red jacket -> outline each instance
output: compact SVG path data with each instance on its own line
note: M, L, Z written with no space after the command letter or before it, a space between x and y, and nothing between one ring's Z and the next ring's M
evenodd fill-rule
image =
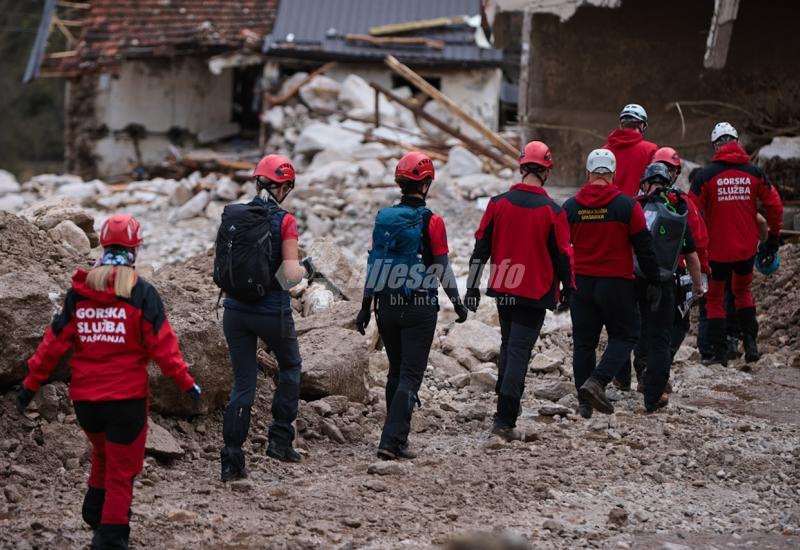
M142 398L149 395L147 366L151 359L157 363L164 375L170 377L181 391L188 391L194 383L179 349L177 338L166 318L162 302L156 288L140 278L133 288L131 299L118 298L111 289L101 292L90 289L85 284L87 272L79 269L74 276L72 288L67 292L63 308L47 329L43 340L28 363L29 373L23 383L29 390L36 391L49 376L59 360L71 347L75 349L68 362L71 370L70 397L76 401L100 401Z
M733 142L723 145L714 157L712 162L697 172L691 183L690 196L704 215L709 237L708 255L711 262L735 262L752 258L756 253L759 241L757 219L757 198L761 201L766 213L770 234L779 235L782 227L783 208L777 189L770 183L762 170L749 162L749 157L738 143Z
M688 226L693 238L696 249L701 265L702 272L706 274L710 274L710 267L708 261L708 248L709 238L706 225L699 210L693 200L687 198L686 202L688 211L687 222ZM682 254L679 261L679 266L685 266L685 261ZM682 192L678 192L678 196L684 196Z
M554 308L559 298L559 280L565 288L574 288L572 251L569 240L569 228L564 210L551 200L544 188L516 183L508 192L493 197L488 204L475 235L476 243L469 265L482 264L491 258L491 271L487 295L496 297L511 296L517 298L516 303L543 308ZM477 286L478 282L473 280L472 286Z
M659 148L656 144L644 140L642 133L634 129L616 129L609 135L607 144L603 148L610 150L615 154L617 166L614 183L624 195L634 196L639 193L641 179L647 166L651 163L655 152Z
M584 276L634 279L634 251L648 280L657 281L659 272L650 234L647 228L642 208L633 198L623 195L615 185L586 184L576 196L567 200L564 205L571 230L571 238L574 251L575 273Z

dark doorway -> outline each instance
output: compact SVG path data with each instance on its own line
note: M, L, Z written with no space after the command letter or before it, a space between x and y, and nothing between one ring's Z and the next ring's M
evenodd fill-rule
M233 107L232 120L239 123L244 133L257 132L259 128L259 116L261 108L261 81L262 67L257 65L235 68L234 73Z

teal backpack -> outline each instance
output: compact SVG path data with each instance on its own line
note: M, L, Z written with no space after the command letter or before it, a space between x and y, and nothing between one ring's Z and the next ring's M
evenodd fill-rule
M423 215L430 214L430 210L400 204L392 207L384 208L378 211L373 230L373 246L369 253L366 283L366 289L373 294L396 294L408 296L414 292L422 289L426 273L426 268L422 256Z

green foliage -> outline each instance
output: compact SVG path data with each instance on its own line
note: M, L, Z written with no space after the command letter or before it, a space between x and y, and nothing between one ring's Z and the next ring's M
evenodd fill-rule
M21 179L39 171L59 169L63 162L64 98L64 81L60 79L38 79L26 84L21 83L32 45L35 39L43 5L42 0L0 0L0 167L12 171ZM63 49L64 45L58 31L54 29L50 39L50 51Z

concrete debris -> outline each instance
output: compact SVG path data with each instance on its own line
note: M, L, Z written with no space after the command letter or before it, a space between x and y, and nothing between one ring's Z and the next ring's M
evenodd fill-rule
M91 244L89 239L83 230L82 230L70 220L64 220L48 232L49 236L57 243L70 247L77 255L84 256L88 255L91 251Z
M184 450L169 431L157 424L151 419L149 419L145 450L148 453L159 458L170 459L179 458L184 455Z
M482 173L483 169L481 159L464 147L460 146L456 146L450 149L446 168L448 174L453 177L458 177Z
M13 193L19 193L21 190L21 186L17 181L13 174L5 170L0 169L0 196Z

